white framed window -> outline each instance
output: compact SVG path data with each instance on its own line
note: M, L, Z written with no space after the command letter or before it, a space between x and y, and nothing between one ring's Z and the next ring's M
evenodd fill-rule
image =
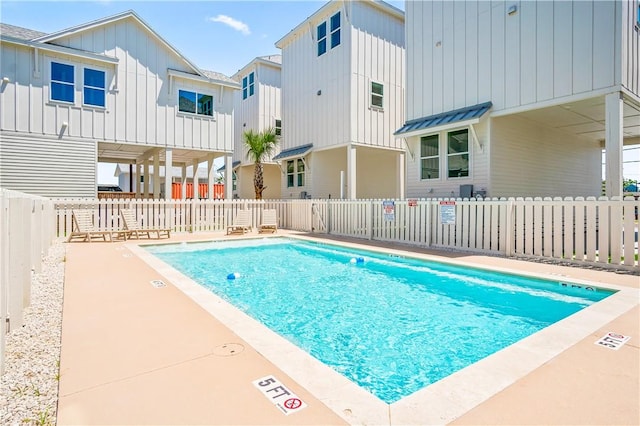
M470 164L469 159L469 132L467 128L463 130L454 131L447 133L447 177L452 178L469 177L469 168Z
M242 91L243 89L243 99L246 99L254 94L254 90L255 76L253 71L246 76L245 76L242 81L243 85Z
M274 125L275 135L277 136L281 136L281 120L279 119L275 119L275 127Z
M106 106L106 75L105 71L88 68L84 68L83 73L83 104L91 106L104 107Z
M180 112L213 117L214 108L213 103L213 96L211 95L185 90L179 90L178 103L178 108Z
M295 160L288 160L286 165L287 177L287 187L301 187L305 185L305 167L304 163L302 159Z
M317 56L320 56L327 52L329 42L331 50L341 44L341 13L338 12L331 16L330 19L319 24L316 29L317 51ZM327 27L329 27L329 32L327 31Z
M335 13L330 19L331 39L331 47L332 49L336 47L340 44L341 40L340 29L340 19L341 15L340 12Z
M55 101L71 103L75 103L75 67L72 65L52 61L51 64L50 91L50 100Z
M373 108L383 109L383 93L384 89L382 84L374 82L371 82L371 96L370 101Z
M327 49L327 27L326 22L323 22L317 26L317 56L321 56L322 54L326 53Z
M420 162L421 170L420 175L422 180L433 179L439 179L440 175L440 165L439 142L439 134L425 136L420 138Z

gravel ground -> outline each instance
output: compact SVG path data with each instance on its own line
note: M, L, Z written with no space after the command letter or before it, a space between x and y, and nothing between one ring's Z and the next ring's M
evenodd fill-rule
M41 272L32 276L31 304L24 312L24 327L12 330L6 335L5 371L0 380L0 425L55 425L58 397L59 368L61 337L65 247L62 242L55 242L44 260Z

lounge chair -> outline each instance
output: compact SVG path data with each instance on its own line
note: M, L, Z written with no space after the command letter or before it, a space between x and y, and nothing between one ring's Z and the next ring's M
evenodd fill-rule
M239 210L232 224L227 227L227 235L234 233L246 233L252 230L250 211L246 209L242 210Z
M277 231L277 213L275 209L265 209L262 213L262 219L261 223L258 228L258 232L260 233L269 231L273 233Z
M107 236L109 236L109 241L113 241L112 231L102 231L96 230L93 224L93 210L79 209L77 210L72 210L72 230L68 237L67 242L77 239L82 238L81 240L91 242L93 239L98 238L107 241ZM114 231L120 235L121 235L121 231Z
M123 226L127 236L127 238L134 238L138 239L144 237L151 239L151 234L155 234L156 239L159 239L164 236L170 239L170 229L160 228L151 228L145 229L136 218L135 213L132 209L121 209L120 214L123 222Z

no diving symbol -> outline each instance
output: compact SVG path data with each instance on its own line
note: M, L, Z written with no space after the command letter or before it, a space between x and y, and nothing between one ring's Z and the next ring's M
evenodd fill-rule
M290 398L284 402L284 406L288 409L291 410L299 408L302 404L302 400L295 398Z

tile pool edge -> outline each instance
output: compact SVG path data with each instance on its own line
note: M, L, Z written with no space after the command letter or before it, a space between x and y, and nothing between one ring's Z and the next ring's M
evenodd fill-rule
M443 424L452 421L545 363L638 304L640 292L636 289L575 279L557 275L526 273L492 266L487 268L474 264L473 268L493 270L517 275L587 284L600 288L618 290L615 294L568 317L441 380L390 405L385 403L227 302L215 295L137 245L130 245L131 251L165 277L175 286L215 317L350 424ZM389 254L399 254L405 257L468 266L468 263L449 259L442 261L437 256L394 249L383 249L362 244L325 241L319 243ZM289 237L318 243L318 239Z

